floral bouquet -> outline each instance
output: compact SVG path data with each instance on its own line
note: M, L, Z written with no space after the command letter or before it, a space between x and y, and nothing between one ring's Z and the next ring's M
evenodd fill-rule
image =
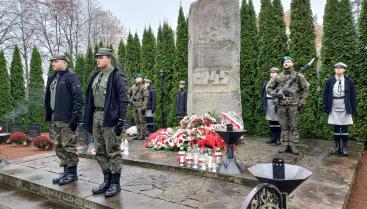
M32 142L34 146L41 150L51 150L53 146L53 143L47 136L41 135L37 137L32 141L34 142Z
M130 136L138 135L137 134L137 127L135 126L131 126L133 127L128 128L125 133Z
M27 145L28 138L27 135L23 132L16 132L12 134L11 134L10 138L8 140L9 143L13 143L19 145Z

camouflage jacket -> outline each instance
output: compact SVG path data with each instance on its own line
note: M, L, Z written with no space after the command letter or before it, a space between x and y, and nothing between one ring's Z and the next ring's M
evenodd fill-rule
M296 93L292 94L285 94L285 98L281 100L277 101L279 105L299 105L301 106L305 104L305 101L309 93L309 84L306 79L302 74L298 74L292 67L290 70L284 70L276 77L270 80L267 90L267 91L272 97L276 92L276 90L285 86L288 80L293 79L291 78L296 77L295 81L290 85L290 89Z
M146 107L149 98L148 97L148 93L146 88L145 90L144 84L138 83L140 84L134 84L129 90L128 94L130 102L133 106L134 107Z

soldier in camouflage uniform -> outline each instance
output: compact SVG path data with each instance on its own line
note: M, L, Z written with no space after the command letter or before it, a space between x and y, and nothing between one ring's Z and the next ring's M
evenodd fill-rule
M64 168L64 172L57 178L52 179L53 183L61 185L67 184L72 182L78 180L77 171L77 165L79 160L76 147L77 143L77 135L75 131L79 121L83 104L80 82L78 75L68 68L67 60L66 56L62 54L59 54L52 57L51 62L52 67L55 72L53 75L49 76L46 87L45 98L46 121L52 121L50 136L55 142L55 150L56 154L60 160L60 166Z
M297 129L299 121L299 112L301 108L305 103L309 92L309 84L303 75L296 72L293 68L293 62L291 56L286 56L282 58L283 71L278 76L270 81L268 86L267 91L270 95L278 99L277 112L281 129L281 134L282 142L288 145L279 151L279 153L289 152L296 155L300 154L296 148L295 144L298 143L299 135ZM292 78L296 78L294 82L290 84L289 88L283 91L277 91L277 89L283 88L288 81L292 80Z
M105 193L105 197L111 197L117 194L121 191L120 180L122 165L122 158L120 148L121 138L121 134L125 120L128 103L127 91L128 91L127 81L125 77L118 68L112 67L112 49L100 48L96 54L97 65L99 69L93 72L86 93L86 108L84 114L84 126L88 131L93 133L96 149L96 158L103 172L104 180L102 184L92 190L93 194Z
M135 76L135 82L133 86L129 89L129 94L128 92L130 103L132 104L134 121L137 127L137 131L138 135L137 140L143 140L146 134L146 123L145 114L147 103L149 99L148 96L148 92L146 88L145 87L143 77L145 76L141 73L137 73Z

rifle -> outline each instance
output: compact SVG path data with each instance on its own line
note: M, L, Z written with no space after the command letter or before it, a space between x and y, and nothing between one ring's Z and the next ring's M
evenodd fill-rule
M283 100L285 97L285 95L293 95L297 92L293 89L289 87L296 81L296 80L299 76L300 73L304 71L311 65L312 65L315 59L314 57L312 60L311 60L305 65L301 68L299 72L297 72L296 76L290 78L283 87L280 88L280 87L275 90L275 92L278 94L282 94L283 96ZM278 98L274 98L276 104L277 104L279 99Z

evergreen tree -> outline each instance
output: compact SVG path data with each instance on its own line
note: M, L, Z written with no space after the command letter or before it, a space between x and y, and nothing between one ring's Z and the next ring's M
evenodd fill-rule
M12 109L12 99L10 85L10 81L8 73L7 68L6 60L3 52L0 52L0 90L1 88L0 95L0 119L3 120L7 120L11 119L11 115L9 113Z
M280 63L280 58L275 56L279 55L275 50L274 42L273 37L275 32L274 25L274 18L272 5L270 0L261 0L261 7L259 15L259 19L258 46L258 55L257 62L258 69L255 86L256 109L255 114L255 120L257 121L255 129L257 135L264 135L268 133L268 129L263 128L268 126L267 122L264 118L260 113L261 111L260 100L264 81L268 80L269 74L269 70L273 67L278 67Z
M91 47L90 46L87 50L85 60L85 64L83 80L83 92L86 92L90 79L91 74L96 67L96 63L95 61L94 54Z
M123 65L125 65L126 55L126 47L123 40L121 39L119 43L117 57L118 65L119 69L124 71L125 66Z
M44 81L42 75L43 74L42 67L41 55L36 47L34 47L32 51L32 53L30 63L30 73L29 96L29 111L30 121L33 122L41 124L44 130L46 130L47 126L44 120L45 120L44 113Z
M274 54L277 60L278 60L288 52L287 39L285 22L284 21L284 14L283 7L281 3L281 0L273 0L273 25L274 29L273 40ZM277 61L276 65L279 65Z
M174 99L177 91L177 83L172 82L175 72L174 67L175 55L175 51L174 34L171 28L166 21L164 22L162 27L159 27L158 35L157 40L157 53L156 70L157 80L159 80L159 72L162 68L164 72L164 86L163 90L164 98L164 118L166 122L166 126L177 126L175 119L175 103ZM157 123L161 118L161 110L160 97L162 96L158 90L157 95L157 102L156 115Z
M140 70L140 63L139 63L141 51L140 42L139 38L137 34L135 34L135 38L131 33L129 33L127 41L127 47L126 45L127 50L126 61L126 72L129 77L133 78L133 75Z
M74 65L72 57L70 53L69 52L65 52L65 57L66 55L68 65L70 69L74 69Z
M366 101L367 93L367 78L364 72L367 68L367 0L362 1L361 13L359 19L359 23L358 30L359 28L358 51L358 62L359 64L356 69L350 69L355 72L353 73L354 77L352 79L356 82L357 98L357 103L358 107L357 108L358 114L356 118L357 120L355 124L355 132L357 140L365 140L367 135L367 126L366 122L367 118L367 105Z
M314 28L312 11L309 0L293 0L291 3L291 18L290 29L291 33L290 52L291 56L293 56L295 65L295 70L297 71L304 65L308 63L311 59L316 58L316 54L315 41L316 37ZM319 114L321 113L318 101L319 92L317 91L318 82L316 68L316 62L302 73L310 84L310 90L309 95L306 101L306 105L302 109L300 116L300 122L299 129L302 136L315 137L318 135L318 122Z
M255 128L256 122L255 117L254 110L258 104L258 100L257 94L255 94L255 79L257 75L257 68L256 57L258 53L257 40L257 27L256 16L254 8L251 0L247 5L246 0L243 0L241 7L241 41L240 68L241 90L242 112L243 120L244 118L245 127L249 134L255 134Z
M13 100L13 104L15 112L19 112L17 110L20 108L24 107L25 103L25 91L24 76L23 78L24 73L23 66L20 53L18 46L15 46L15 47L10 68L10 79L11 93ZM16 122L17 121L19 119L15 118Z
M180 5L178 20L177 19L176 40L176 47L175 66L176 74L173 82L177 84L178 84L180 80L188 81L188 27L186 19L184 15L183 9Z
M136 72L140 72L141 71L140 67L141 63L140 64L141 60L141 43L139 37L137 33L135 33L134 38L134 43L136 51L136 58L135 60Z
M85 92L84 91L87 87L88 84L84 82L87 80L85 77L86 76L85 71L85 59L83 54L78 54L77 58L76 59L75 71L79 76L82 87L83 92L83 96Z
M112 51L112 56L113 54L112 59L112 66L114 67L118 67L118 64L116 54L114 49L111 43L107 48L111 49Z
M145 29L143 33L142 45L141 66L142 72L144 72L148 79L152 80L153 82L154 69L156 57L156 40L153 32L150 26L149 25L148 29ZM159 83L153 83L153 85L157 85Z

